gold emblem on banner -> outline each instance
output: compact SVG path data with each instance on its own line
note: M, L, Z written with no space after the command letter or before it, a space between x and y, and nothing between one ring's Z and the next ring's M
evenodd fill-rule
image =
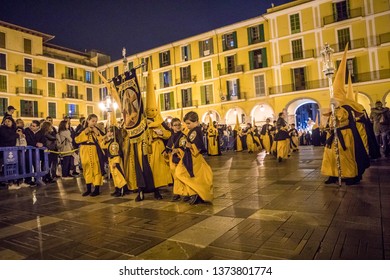
M112 142L109 147L109 151L111 156L115 156L119 155L119 143L115 142Z

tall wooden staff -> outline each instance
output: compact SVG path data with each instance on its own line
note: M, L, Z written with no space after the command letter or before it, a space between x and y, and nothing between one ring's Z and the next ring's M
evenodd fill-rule
M337 125L335 113L335 105L333 101L334 96L333 85L333 81L332 81L335 70L333 66L333 63L331 59L332 53L335 51L326 43L324 47L321 51L321 53L323 60L323 71L327 78L328 78L331 103L331 119L333 124L334 140L336 159L337 168L338 174L338 185L341 186L341 169L340 154L338 144L339 141L337 133Z

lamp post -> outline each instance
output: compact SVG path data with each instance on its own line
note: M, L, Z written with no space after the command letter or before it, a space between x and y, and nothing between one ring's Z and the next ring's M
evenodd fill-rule
M115 114L116 109L118 108L118 104L115 102L113 102L110 95L107 95L104 101L102 101L99 103L99 107L103 112L107 112L107 118L108 128L111 124L110 122L111 118L111 113Z
M338 143L339 141L337 133L337 125L335 113L335 105L333 101L334 96L333 85L332 79L335 71L331 57L334 50L326 43L324 47L321 51L322 58L323 62L323 71L325 75L328 79L329 85L329 90L331 102L331 118L333 126L334 140L335 148L336 160L338 175L338 185L341 186L341 166L339 150Z

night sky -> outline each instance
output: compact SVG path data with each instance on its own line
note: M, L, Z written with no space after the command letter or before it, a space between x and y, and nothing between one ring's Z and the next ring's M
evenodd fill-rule
M110 55L112 60L116 60L121 57L122 47L126 47L128 55L134 54L218 28L266 13L266 9L271 7L271 3L278 5L292 1L286 0L152 0L114 0L110 1L102 0L36 0L30 1L12 0L3 1L0 11L0 20L4 21L55 36L51 43L81 51L95 49Z

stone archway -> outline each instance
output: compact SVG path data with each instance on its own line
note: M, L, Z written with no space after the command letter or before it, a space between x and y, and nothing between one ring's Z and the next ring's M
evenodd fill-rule
M290 102L286 107L288 123L295 123L297 129L305 129L311 126L316 121L319 126L321 123L321 114L319 104L319 102L311 98L300 98L302 99L297 99ZM311 124L310 119L314 122Z
M219 124L221 121L221 117L219 113L217 111L213 110L210 110L203 114L201 121L204 123L209 123L209 116L211 116L212 121L217 121Z
M228 125L234 126L236 123L236 116L238 115L239 122L242 123L247 123L245 111L241 108L237 107L228 110L225 117L226 123ZM248 120L249 122L251 121L249 120Z
M374 101L366 94L361 92L357 92L357 102L362 105L365 109L368 115L370 115L371 111L371 108L375 106L375 101ZM389 97L389 103L390 101L390 95Z
M270 118L271 122L276 119L275 113L273 109L270 105L263 103L265 104L259 104L255 106L254 107L251 112L252 124L254 119L256 125L261 125L265 124L266 119L269 118Z

